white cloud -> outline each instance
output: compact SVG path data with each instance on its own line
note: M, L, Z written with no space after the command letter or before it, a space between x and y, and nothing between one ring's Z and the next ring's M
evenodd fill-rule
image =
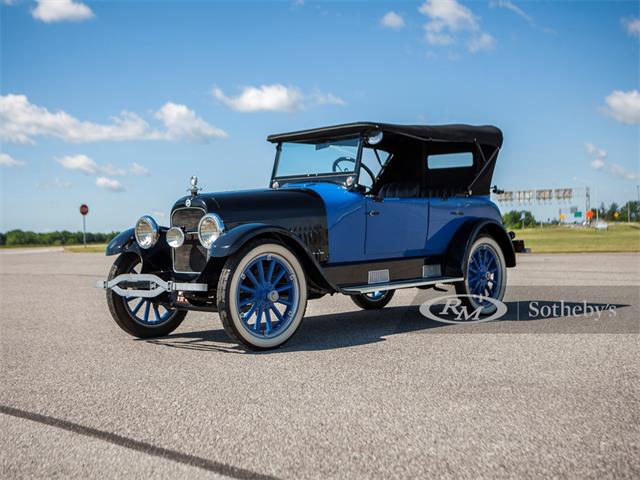
M39 182L37 183L37 187L41 189L58 188L64 189L68 189L73 185L68 181L64 180L57 177L54 177L51 181Z
M132 175L141 176L148 176L151 174L149 170L145 167L141 165L136 162L135 162L130 166L129 171Z
M0 139L15 143L35 143L34 137L49 136L73 143L83 143L103 141L148 140L173 140L206 141L212 138L223 138L227 136L225 132L209 124L184 105L168 102L155 115L164 125L164 129L154 129L143 119L135 113L124 111L111 119L112 123L104 124L82 121L63 111L51 112L45 108L31 103L25 95L8 94L4 96L0 95Z
M88 175L96 175L102 170L95 161L86 155L78 154L80 155L72 155L56 159L56 161L66 169L79 171Z
M463 35L468 38L467 44L468 50L472 53L492 48L495 44L495 39L489 34L481 30L479 20L470 9L461 4L456 0L426 0L419 8L419 12L428 17L429 21L424 25L425 33L425 39L430 45L444 46L456 43L458 36Z
M94 17L92 10L85 4L71 0L36 0L37 6L32 11L32 16L39 20L47 23L63 21L81 21L90 19Z
M468 47L470 52L474 53L483 50L487 50L492 49L495 45L495 40L492 36L487 33L483 32L478 36L472 38L469 42Z
M8 154L4 153L0 153L0 166L5 167L12 168L25 166L26 162L19 160L15 159Z
M592 158L590 165L594 170L603 171L615 176L628 180L634 181L639 179L640 175L636 172L631 171L619 164L606 161L608 156L607 152L603 149L600 148L588 142L585 146L586 151Z
M343 105L347 104L343 99L331 93L324 93L318 90L306 95L297 88L292 86L285 86L281 84L274 84L243 88L240 94L235 97L228 96L218 87L213 88L212 95L223 104L232 109L241 112L271 111L290 112L301 110L310 104L323 104Z
M608 107L603 108L603 111L614 118L621 123L632 124L640 124L640 92L636 89L627 92L615 90L604 99Z
M590 164L592 168L596 170L603 170L606 164L605 160L607 157L607 153L605 150L601 149L590 143L585 144L585 148L588 154L593 158Z
M640 17L632 17L628 18L622 18L621 21L625 29L629 35L634 36L640 36Z
M401 29L405 27L405 23L404 18L400 15L393 11L389 11L381 18L380 23L383 27L391 29L397 30Z
M106 177L98 177L96 180L96 185L101 188L114 192L119 192L125 190L124 186L118 181L114 179L110 179Z
M75 171L79 171L88 175L123 176L130 174L138 176L150 176L150 170L136 162L130 165L128 169L119 168L112 165L113 164L100 165L88 156L81 154L76 155L69 155L55 160L66 169Z
M196 142L201 142L206 141L211 138L227 138L228 134L224 131L211 125L198 116L184 105L167 102L155 115L156 118L163 122L166 129L164 132L155 132L152 137L162 138L170 140L184 140Z
M346 102L341 98L333 94L329 93L323 93L319 91L316 91L309 96L316 103L322 105L326 104L337 105L346 105Z
M533 26L535 25L535 20L520 7L509 0L492 0L489 5L494 8L503 8L509 10L524 19L528 23Z
M294 111L302 108L302 96L299 90L294 87L289 87L279 84L263 85L259 87L245 87L239 95L235 97L227 97L222 90L216 87L213 88L213 96L225 105L235 110L242 112L269 111Z

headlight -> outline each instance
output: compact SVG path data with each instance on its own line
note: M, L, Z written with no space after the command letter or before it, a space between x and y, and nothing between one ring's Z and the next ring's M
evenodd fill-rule
M208 249L212 244L224 231L224 224L222 220L218 215L209 213L204 216L200 221L198 227L198 238L203 246Z
M169 246L173 248L178 248L183 245L185 236L181 228L175 227L171 227L166 233L166 240Z
M144 249L148 249L152 247L157 243L159 236L159 232L158 225L152 217L148 216L142 216L137 222L135 228L135 237L139 246Z

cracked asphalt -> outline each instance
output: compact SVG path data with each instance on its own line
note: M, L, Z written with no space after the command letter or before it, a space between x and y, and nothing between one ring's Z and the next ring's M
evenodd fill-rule
M104 278L113 259L100 255L52 251L0 254L0 478L428 478L640 478L640 384L639 380L640 254L522 255L517 268L509 271L508 314L499 321L470 325L449 325L422 318L417 306L443 292L408 290L398 292L386 310L362 312L346 297L337 295L310 302L301 328L284 348L264 353L246 353L227 339L216 314L192 313L171 336L149 341L135 340L119 330L108 313L103 291L94 288L95 281ZM571 307L587 304L613 307L617 313L596 318L561 314L535 318L526 315L532 300L547 306L563 301Z

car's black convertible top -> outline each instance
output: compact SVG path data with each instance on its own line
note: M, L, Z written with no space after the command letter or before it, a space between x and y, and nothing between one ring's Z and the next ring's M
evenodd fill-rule
M404 125L368 122L356 122L352 123L271 135L266 138L270 142L277 143L286 141L295 142L302 142L310 140L318 140L336 138L353 135L373 130L380 130L384 132L407 136L418 140L429 141L441 141L461 143L478 143L486 146L501 147L503 139L502 131L494 126L474 126L462 124L438 125Z

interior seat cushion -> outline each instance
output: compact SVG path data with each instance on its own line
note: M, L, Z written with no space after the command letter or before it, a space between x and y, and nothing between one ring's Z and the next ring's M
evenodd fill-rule
M391 182L382 186L379 192L379 196L383 198L415 198L420 197L420 182Z

